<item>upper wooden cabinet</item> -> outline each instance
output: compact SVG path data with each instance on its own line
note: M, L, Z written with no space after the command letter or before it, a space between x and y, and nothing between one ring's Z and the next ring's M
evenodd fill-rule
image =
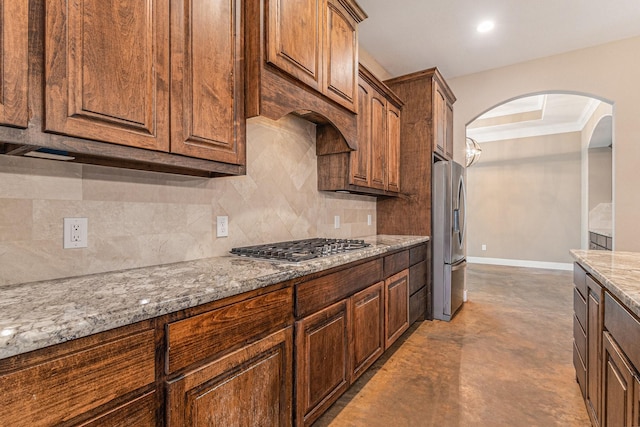
M354 0L246 0L245 4L246 86L246 117L261 115L276 120L289 113L293 113L318 124L335 128L344 140L337 144L331 149L345 152L356 147L356 118L353 113L357 111L358 24L367 16Z
M242 53L241 9L240 0L211 1L207 0L171 0L171 152L202 158L237 164L244 163L245 153L244 88L242 64L240 60Z
M151 0L119 1L85 0L81 1L45 0L40 8L33 7L34 23L41 17L44 24L35 26L36 37L42 32L44 41L43 88L44 117L35 116L36 125L21 140L32 146L67 151L79 162L209 176L242 174L245 170L245 141L242 7L240 0L211 1L199 0ZM2 141L11 142L15 137L0 130ZM37 94L31 97L37 116L40 104ZM34 54L35 70L40 69L40 57ZM10 146L5 154L21 154Z
M94 0L75 2L48 0L46 4L45 65L46 80L45 87L45 130L83 138L162 151L169 151L169 5L167 0L135 1L125 2Z
M0 0L0 125L8 125L22 127L26 127L28 123L28 102L27 98L28 88L28 0Z
M402 143L400 149L400 162L402 166L399 173L403 197L378 199L377 204L377 234L431 235L431 168L434 155L442 159L451 159L453 155L453 105L455 97L437 69L433 68L390 79L384 82L404 103L400 120L400 136Z
M384 195L397 195L400 191L400 129L402 101L370 72L360 64L358 88L359 105L358 124L358 149L347 153L318 153L318 190L337 191L348 191L361 194ZM334 133L319 132L317 136L318 144L330 146L337 142L327 140L340 138Z

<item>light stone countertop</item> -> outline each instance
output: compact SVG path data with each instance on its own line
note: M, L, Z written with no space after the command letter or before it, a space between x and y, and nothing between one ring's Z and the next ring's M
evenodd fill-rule
M231 255L184 262L69 278L0 287L0 359L23 353L199 305L300 277L362 259L405 248L428 241L429 237L379 235L364 238L372 247L296 263L279 261L258 260Z
M607 289L610 293L614 295L631 311L640 318L640 253L632 252L593 250L571 250L572 256Z

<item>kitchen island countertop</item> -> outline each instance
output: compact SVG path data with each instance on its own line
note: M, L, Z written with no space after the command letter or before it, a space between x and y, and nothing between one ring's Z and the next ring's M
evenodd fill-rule
M640 253L632 252L593 250L571 250L571 253L576 261L581 265L605 287L610 293L614 295L631 311L640 318Z
M424 236L403 236L380 235L363 238L371 247L296 263L253 259L229 255L163 265L7 286L0 288L0 359L30 351L203 304L304 276L352 262L419 244L430 240Z

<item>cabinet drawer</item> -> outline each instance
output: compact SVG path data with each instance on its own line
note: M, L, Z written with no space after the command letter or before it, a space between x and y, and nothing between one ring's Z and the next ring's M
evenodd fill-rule
M578 322L577 318L574 315L573 320L573 329L574 343L576 347L583 362L586 362L587 347L586 344L586 333Z
M173 373L197 362L223 353L293 323L292 309L293 305L292 289L288 288L259 296L186 319L171 323L166 326L168 347L167 352L167 365L166 370L168 374Z
M77 351L33 366L0 376L0 424L14 426L47 426L60 424L97 407L154 382L155 378L155 346L153 329L126 336L103 344L81 349Z
M423 261L409 268L409 294L412 295L420 289L426 285L426 261Z
M300 318L313 313L333 303L341 300L381 280L383 271L382 262L382 258L352 267L299 284L296 288L296 317Z
M586 276L586 272L578 263L574 263L574 267L573 280L575 286L581 294L583 298L586 298L587 293Z
M426 309L426 300L427 294L426 287L424 287L414 294L410 296L409 307L409 323L412 324L418 320L425 317L424 316Z
M579 322L581 327L585 332L587 326L586 322L587 304L585 299L580 294L576 287L574 289L573 300L574 312L575 316Z
M573 351L573 363L575 368L577 381L583 398L587 397L586 396L586 368L584 362L579 353L579 351L574 342Z
M384 277L386 278L403 270L409 267L409 250L394 254L384 257Z
M409 249L409 265L412 266L427 259L427 245L422 245Z
M613 338L636 369L640 368L640 322L608 293L605 293L604 320L604 329L609 331Z
M106 413L78 425L77 427L114 427L125 426L148 427L153 427L157 425L156 416L156 404L157 394L154 390L124 404Z

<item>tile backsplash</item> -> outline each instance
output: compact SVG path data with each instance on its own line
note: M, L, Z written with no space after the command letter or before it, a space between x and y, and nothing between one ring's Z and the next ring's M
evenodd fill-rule
M288 116L276 122L263 118L249 119L247 126L247 176L209 179L16 157L0 156L0 286L18 283L118 270L216 256L227 255L230 247L319 236L334 237L355 237L376 234L376 203L373 197L321 192L317 190L315 143L315 125L293 116ZM63 217L88 217L88 245L85 249L62 249ZM229 217L229 238L215 238L216 218L219 214ZM334 215L340 215L341 229L334 229ZM367 225L368 215L372 215L372 225Z

